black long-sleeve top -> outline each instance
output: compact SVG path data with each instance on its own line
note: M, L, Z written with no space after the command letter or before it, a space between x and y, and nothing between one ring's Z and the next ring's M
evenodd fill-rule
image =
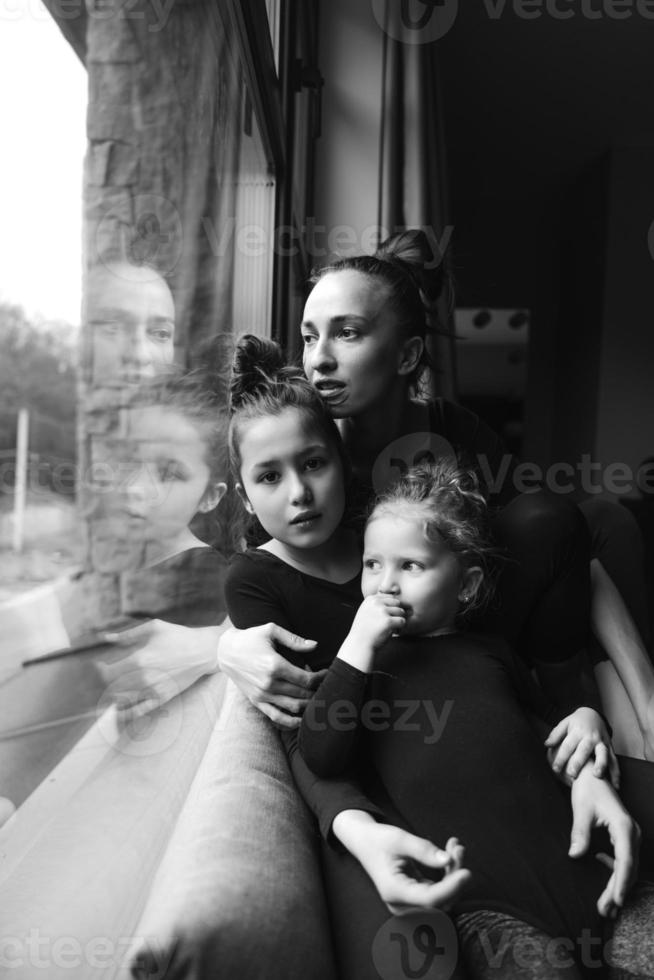
M282 655L296 666L319 670L330 665L349 631L361 600L360 575L343 584L337 584L298 571L267 551L250 549L232 560L225 584L225 598L233 626L243 629L272 622L301 636L318 640L317 647L301 655L285 648L281 650ZM294 730L280 732L298 788L317 819L323 836L328 839L334 817L345 809L362 810L383 818L383 810L368 798L355 778L350 773L334 779L321 779L310 770L298 751L298 732Z
M523 666L499 641L454 634L428 638L393 638L376 656L373 673L367 675L341 660L335 660L304 715L299 738L300 751L312 770L326 778L353 767L368 776L366 789L373 799L387 800L412 831L441 845L454 835L466 846L466 865L472 872L472 884L456 910L493 909L525 920L555 936L580 937L582 929L597 925L596 903L608 875L592 858L574 861L567 856L571 826L569 791L557 782L548 765L541 740L533 728L525 711L537 713L550 725L559 720Z

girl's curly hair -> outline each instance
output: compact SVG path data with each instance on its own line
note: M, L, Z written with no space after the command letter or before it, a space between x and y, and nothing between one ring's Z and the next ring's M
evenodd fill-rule
M412 468L394 484L380 494L372 504L367 523L386 514L407 514L421 521L425 537L429 542L443 541L465 569L477 566L482 569L483 577L470 602L461 610L460 615L465 615L486 605L493 591L491 559L496 554L489 535L487 502L475 472L461 467L454 461L447 459L430 464L421 464Z

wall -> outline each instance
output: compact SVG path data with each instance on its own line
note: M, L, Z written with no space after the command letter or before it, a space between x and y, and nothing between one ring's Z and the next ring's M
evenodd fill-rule
M571 185L560 206L555 245L557 260L555 270L558 298L554 321L550 326L555 356L546 375L552 401L552 462L565 462L576 467L583 455L594 456L596 439L600 363L603 339L603 306L607 253L606 247L609 155L605 153L600 160L585 169ZM580 482L578 473L575 483Z
M603 317L597 412L596 457L604 466L612 462L623 462L634 472L642 460L654 453L654 258L648 247L648 233L654 219L654 148L625 148L614 150L611 156L609 183L606 276L603 304ZM618 495L629 495L623 490Z
M321 5L319 65L325 80L322 109L322 136L317 145L315 185L315 216L317 228L327 229L316 234L316 247L312 249L314 259L322 264L330 251L370 250L374 243L363 235L377 221L379 152L382 79L382 54L383 34L375 19L370 2L335 0ZM352 229L350 239L336 237L335 230L338 225Z

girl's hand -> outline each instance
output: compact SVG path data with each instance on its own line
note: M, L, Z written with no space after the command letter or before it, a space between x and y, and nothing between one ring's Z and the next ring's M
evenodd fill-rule
M359 861L374 883L381 898L393 914L399 914L409 908L449 908L462 893L470 879L470 871L463 868L464 849L455 838L449 839L444 850L429 841L409 833L395 826L377 823L371 815L362 811L351 810L340 812L334 820L333 832ZM418 865L440 872L442 876L439 881L427 878L421 871Z
M396 597L382 593L376 593L365 598L358 610L350 631L349 637L367 647L377 650L395 633L400 632L406 623L405 611Z
M394 633L398 633L406 623L405 611L396 598L387 594L377 593L365 598L359 608L349 633L339 651L337 658L368 674L372 669L375 653Z
M619 767L605 722L599 713L591 708L581 707L564 719L552 730L545 743L549 751L550 762L555 773L563 773L572 780L576 778L589 760L594 759L593 773L597 777L608 777L615 789L619 787Z
M300 725L302 713L309 699L326 674L325 670L313 671L294 666L277 651L275 643L305 655L316 647L316 642L302 638L274 624L269 624L240 631L233 627L221 636L218 646L218 663L221 670L230 677L245 696L278 727L289 729L296 728Z

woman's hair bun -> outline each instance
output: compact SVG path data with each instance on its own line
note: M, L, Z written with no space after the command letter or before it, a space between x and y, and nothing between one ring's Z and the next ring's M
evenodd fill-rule
M442 293L444 282L444 262L436 239L433 244L424 230L419 228L410 228L392 235L380 244L375 253L376 259L401 266L413 279L416 285L430 303L436 302Z
M230 387L230 400L232 412L237 408L250 396L268 389L285 367L285 359L281 347L271 339L248 334L239 338L234 351Z

